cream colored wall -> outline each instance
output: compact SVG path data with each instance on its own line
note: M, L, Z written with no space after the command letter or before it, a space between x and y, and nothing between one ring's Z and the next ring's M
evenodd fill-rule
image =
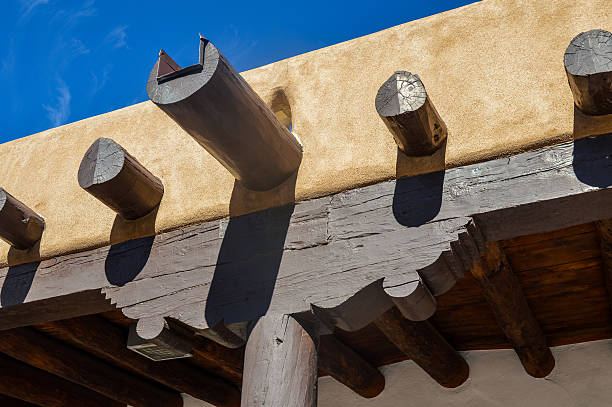
M291 201L307 199L403 175L415 174L485 160L573 138L575 113L563 66L563 53L571 38L582 31L594 28L612 29L610 0L488 0L245 72L244 77L265 100L270 100L274 91L282 88L291 103L294 130L304 143L304 159L294 185L291 180L276 190L256 194L237 187L228 172L153 104L146 102L0 145L0 185L47 218L47 228L39 248L28 254L10 250L7 244L0 244L0 264L17 264L40 256L44 258L177 228L182 225L234 215ZM98 137L114 138L163 181L166 191L157 215L135 222L125 222L77 186L77 171L81 159L90 144ZM394 70L405 69L419 74L449 130L448 148L429 158L398 157L395 143L374 110L374 99L378 88ZM612 116L589 120L578 116L575 137L612 131Z
M364 399L330 377L321 378L318 382L318 407L507 407L604 407L612 404L612 368L612 339L558 347L552 349L556 362L556 367L546 379L536 379L526 374L512 350L475 351L462 353L470 365L470 377L463 385L454 389L447 389L440 386L411 361L385 366L381 370L386 380L386 387L380 395L372 399ZM186 396L185 407L207 407L211 405Z

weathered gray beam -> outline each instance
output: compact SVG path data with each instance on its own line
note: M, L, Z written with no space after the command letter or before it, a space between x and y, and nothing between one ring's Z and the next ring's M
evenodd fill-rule
M99 290L131 319L173 317L199 331L223 322L227 324L254 320L267 313L282 312L290 314L309 311L314 305L319 311L342 315L330 318L334 325L351 330L364 326L392 304L404 303L404 317L416 320L425 319L432 311L432 298L449 290L458 278L478 260L480 241L493 241L553 230L612 217L612 156L612 138L601 136L488 162L387 182L228 220L214 221L101 249L45 260L19 279L7 268L0 270L3 299L24 291L24 278L29 279L26 292L8 305L3 302L0 311L0 328L17 324L20 316L32 318L31 307L27 313L25 304L40 307L39 322L47 321L63 309L52 301L90 290ZM377 308L365 300L340 312L337 308L372 284L378 284L384 289L382 308ZM468 224L472 217L477 220L482 237L475 236ZM8 311L12 319L2 318Z
M257 320L246 345L241 407L317 407L317 352L318 340L316 332L309 332L303 327L291 316L276 314L269 314Z
M612 33L599 29L596 29L581 33L572 39L565 53L564 60L565 68L575 104L581 111L588 115L599 115L612 114Z
M182 69L163 52L152 70L147 83L147 91L150 99L165 112L222 164L247 188L255 190L268 190L278 185L291 176L299 167L302 156L301 144L295 136L286 128L212 43L200 36L200 52L199 63Z

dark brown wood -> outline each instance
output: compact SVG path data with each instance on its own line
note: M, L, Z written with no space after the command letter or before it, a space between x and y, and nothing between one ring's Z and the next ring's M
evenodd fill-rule
M97 393L48 373L30 366L4 355L0 354L0 393L30 403L43 407L85 406L90 407L125 407L125 405L107 398ZM12 404L5 404L4 400L0 399L0 405L4 407L10 407ZM17 407L21 404L13 404Z
M247 342L244 369L244 378L242 390L242 407L317 407L317 341L293 317L279 314L268 314L257 321Z
M375 104L377 112L392 134L400 150L410 156L423 156L433 154L442 144L447 136L447 128L431 101L420 78L415 74L404 71L397 71L380 87L376 96Z
M599 29L594 29L580 34L571 41L565 53L564 62L569 84L573 94L575 105L584 113L590 115L599 115L612 114L612 33Z
M601 256L603 265L602 269L604 276L606 288L609 298L611 309L612 307L612 219L607 219L597 222L596 223L597 229L599 236L601 252Z
M302 152L301 144L234 69L228 61L212 43L201 37L200 42L200 63L177 71L160 70L160 59L154 66L148 79L147 90L150 99L162 109L224 166L247 188L255 190L268 190L280 184L296 171L301 162ZM163 66L167 66L165 57L161 60Z
M473 275L480 285L487 300L498 322L517 354L527 373L538 378L547 376L554 369L555 362L544 335L538 322L533 315L521 288L520 284L499 244L491 241L487 246L486 253L482 262L477 264L472 270Z
M19 399L14 398L1 394L0 395L0 406L5 407L36 407L36 405Z
M45 227L45 222L43 218L2 188L0 188L0 238L15 248L15 249L24 250L28 249L35 245L41 238Z
M78 176L79 185L114 211L126 219L130 220L139 218L153 211L161 201L164 190L162 182L152 174L121 146L113 140L106 138L99 138L88 149L80 165Z
M385 378L379 371L367 362L351 348L341 342L333 335L325 335L320 337L318 360L319 371L325 375L329 375L363 397L367 398L371 398L376 396L382 392L385 386Z
M113 400L136 407L174 407L181 407L183 402L180 394L162 386L152 384L144 379L128 373L90 355L28 328L17 328L17 329L0 332L0 352L34 367L55 375L99 393Z
M36 326L36 328L61 340L66 341L99 358L122 368L155 381L175 390L205 401L216 406L240 406L240 391L225 381L180 360L169 360L161 362L154 362L131 351L126 348L127 334L119 327L97 316L88 316L79 318L63 320Z
M431 324L427 321L416 322L405 319L397 308L392 308L377 318L374 322L376 326L389 340L440 384L445 387L454 388L466 381L469 375L469 366L462 356L457 353Z

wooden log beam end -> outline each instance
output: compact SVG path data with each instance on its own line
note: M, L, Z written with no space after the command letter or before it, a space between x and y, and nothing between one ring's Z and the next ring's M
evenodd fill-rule
M612 33L599 29L594 29L580 34L573 38L566 50L564 57L565 68L575 104L582 112L588 115L601 115L612 114Z
M18 250L26 250L32 247L41 239L45 226L45 222L43 218L23 203L18 200L1 187L0 189L0 238Z
M392 134L400 150L410 156L424 156L431 155L440 148L447 135L447 127L435 108L429 97L421 80L417 75L404 71L397 71L379 88L375 102L377 112Z
M136 219L146 215L155 209L161 201L164 191L162 182L152 174L122 147L113 140L106 138L99 138L88 149L80 165L78 176L79 185L125 219L130 220Z

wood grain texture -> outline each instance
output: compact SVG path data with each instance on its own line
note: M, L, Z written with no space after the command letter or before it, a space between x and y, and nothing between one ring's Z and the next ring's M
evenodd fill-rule
M240 393L238 389L225 381L180 360L169 360L161 362L154 362L131 351L126 348L127 338L125 331L100 317L94 316L87 316L42 324L35 327L45 333L79 348L107 362L120 367L137 375L145 377L173 389L178 392L185 393L216 406L240 406Z
M318 363L320 374L329 375L363 397L367 398L371 398L375 397L382 392L385 386L385 378L379 371L364 360L352 349L340 341L333 335L325 335L320 337Z
M162 198L164 190L162 182L150 172L122 147L111 139L105 138L99 138L88 149L81 162L78 173L78 180L81 187L124 218L130 220L139 218L153 211L159 204Z
M472 269L472 274L480 285L483 291L484 296L492 309L497 321L515 350L527 373L538 378L547 376L552 370L555 364L552 354L546 343L546 339L523 294L519 281L513 272L503 251L498 243L487 243L487 249L484 259Z
M206 39L200 38L200 63L171 73L172 78L160 81L159 74L160 60L152 69L147 86L148 97L175 121L223 165L247 188L255 190L268 190L280 184L296 171L300 164L302 156L301 144L242 78L216 47Z
M483 241L494 241L553 230L612 217L611 162L607 158L612 152L612 139L602 136L502 159L449 170L444 174L428 174L374 185L322 198L221 221L208 222L149 238L43 261L31 272L32 283L21 303L0 307L0 315L12 311L14 316L33 316L19 310L35 302L43 308L54 299L98 288L130 319L172 317L200 331L222 322L228 324L253 320L267 313L281 312L294 313L309 311L313 306L333 311L365 288L382 280L385 295L397 305L403 299L410 304L421 304L422 292L430 292L425 308L412 309L422 319L424 309L431 313L433 297L446 293L475 260ZM362 304L329 317L336 326L346 330L355 330L365 326L377 316L369 305ZM23 290L19 282L10 278L8 268L0 271L0 283L5 293ZM475 235L468 225L472 216L478 221L480 237ZM109 278L123 274L130 275L118 286L109 282ZM48 312L40 315L39 323L53 317Z
M14 197L1 187L0 190L0 238L18 250L25 250L30 248L36 244L41 238L45 227L45 222L43 218L23 203Z
M4 355L0 353L0 393L25 402L44 407L86 406L91 407L125 407L125 405L107 398L99 394L56 376L23 363ZM6 404L0 399L1 405L9 407L10 403ZM20 404L13 404L19 407Z
M599 237L603 267L603 272L605 281L605 285L610 301L610 305L612 309L612 220L607 219L597 222L596 223Z
M376 97L375 104L378 114L392 134L400 150L410 156L420 156L431 155L442 145L447 135L447 128L430 99L419 76L405 71L397 71L379 88Z
M136 407L172 406L181 407L183 402L180 394L158 385L154 385L147 381L104 362L84 352L75 349L59 341L46 336L28 328L18 328L0 332L0 352L34 367L62 378L101 394L112 400Z
M1 394L0 395L0 404L4 407L36 407L36 405L19 399L14 398Z
M584 113L590 115L601 115L612 114L612 33L599 29L596 29L581 33L572 39L565 53L564 60L565 68L576 106Z
M259 319L253 328L246 347L244 371L244 378L242 390L242 407L317 407L317 345L318 339L313 337L291 316L275 314L269 314Z
M469 366L462 356L457 353L431 324L427 321L415 322L405 319L397 308L392 308L377 318L374 322L376 326L389 340L440 384L445 387L453 388L462 384L469 377Z

